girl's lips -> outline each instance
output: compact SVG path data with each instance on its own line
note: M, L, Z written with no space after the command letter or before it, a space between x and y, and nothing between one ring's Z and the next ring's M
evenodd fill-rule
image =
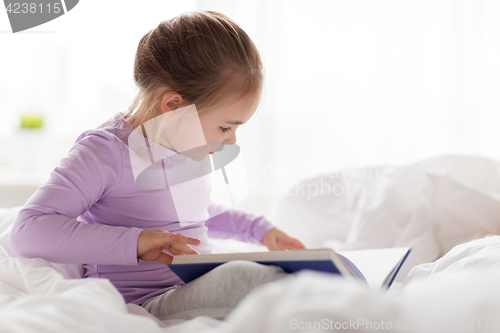
M223 146L218 147L221 149L217 149L214 151L209 151L210 154L215 154L213 153L218 152L222 150L223 150Z

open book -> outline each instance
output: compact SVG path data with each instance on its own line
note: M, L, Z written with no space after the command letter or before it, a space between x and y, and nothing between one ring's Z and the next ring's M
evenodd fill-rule
M214 268L226 262L236 260L246 260L260 263L280 266L285 272L292 273L305 269L341 275L347 279L357 281L368 286L373 290L386 290L390 287L401 267L411 251L411 248L397 248L366 250L346 251L338 253L328 248L281 251L235 253L188 255L176 255L169 267L180 279L187 283L208 272ZM359 269L366 270L365 275Z
M412 249L408 247L402 247L400 248L387 248L363 250L341 251L337 253L344 256L356 265L356 266L365 276L369 286L372 290L388 290L394 281L402 266L406 260Z

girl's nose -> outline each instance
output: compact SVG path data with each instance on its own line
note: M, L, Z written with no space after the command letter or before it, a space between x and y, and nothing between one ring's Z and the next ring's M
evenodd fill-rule
M234 134L232 135L228 138L225 140L223 141L228 143L231 144L235 144L237 140L236 137L236 135Z

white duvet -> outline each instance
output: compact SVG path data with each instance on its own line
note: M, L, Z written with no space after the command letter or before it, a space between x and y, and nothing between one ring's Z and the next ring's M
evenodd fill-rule
M293 332L302 330L320 332L333 331L334 328L342 328L346 331L365 332L385 331L398 332L496 332L500 331L500 236L473 241L457 246L435 263L418 266L413 269L403 285L403 292L395 296L390 296L367 291L356 285L349 285L342 279L319 273L306 272L263 287L248 296L228 318L229 325L222 332Z
M311 191L288 191L294 195L282 197L269 216L275 224L290 234L300 236L307 247L317 247L330 246L337 250L349 250L394 247L413 247L413 251L398 277L398 281L403 281L411 268L419 264L434 261L458 244L482 237L490 233L500 233L500 163L480 157L470 156L441 156L402 167L380 166L370 166L341 170L326 177L317 177L304 180L295 188L311 189ZM363 195L353 195L353 190L314 196L314 188L348 189L348 184L352 190L355 186L364 190Z
M391 208L386 208L387 219L377 219L377 228L395 227L391 215L398 220L398 230L406 230L406 234L389 233L393 239L375 239L372 246L388 242L398 245L397 239L417 240L413 244L422 246L420 254L430 253L425 247L444 249L450 247L443 257L434 262L410 262L408 266L412 269L402 284L402 292L395 295L386 295L367 291L342 279L320 273L304 272L258 288L247 296L223 323L204 316L193 320L160 322L138 306L125 304L117 290L106 279L78 279L82 269L75 265L53 265L41 259L26 259L13 256L9 244L9 230L17 212L14 208L0 213L0 332L224 332L295 332L299 331L322 332L332 331L339 328L343 331L439 332L476 331L493 332L500 331L500 237L482 238L463 243L465 233L469 227L469 237L491 232L500 221L492 204L497 199L494 185L500 183L497 178L487 182L485 177L483 187L469 181L467 191L461 192L455 186L443 206L454 213L469 210L470 226L463 216L457 220L457 228L453 229L453 219L447 215L445 220L430 220L418 227L414 225L415 217L409 212L412 205L417 211L425 201L417 205L410 200L398 210L405 211L408 217L406 221ZM344 236L351 233L349 246L355 247L357 234L360 248L369 246L364 228L370 231L367 220L357 217L353 226L357 231L347 228ZM235 243L215 243L216 251L234 250ZM443 200L440 196L446 187L441 184L441 190L426 188L434 193L433 200ZM382 210L383 203L371 206L365 211ZM461 203L462 207L445 206L454 200ZM347 244L342 237L329 239L340 244ZM472 199L469 207L464 207L468 193ZM351 217L363 210L352 209ZM390 192L390 186L386 186L380 193ZM477 192L488 198L482 201ZM447 227L449 236L443 239ZM425 255L420 255L417 261L422 261ZM405 198L398 197L400 205ZM435 227L437 222L442 224L440 228ZM242 245L241 250L251 249Z

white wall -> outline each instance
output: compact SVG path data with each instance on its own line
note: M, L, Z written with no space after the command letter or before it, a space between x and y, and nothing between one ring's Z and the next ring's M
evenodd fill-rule
M455 0L356 0L350 1L308 0L272 0L240 1L220 0L176 1L152 0L131 2L84 0L65 16L21 34L0 34L0 152L0 182L8 178L15 183L25 172L16 174L14 166L31 157L22 146L12 154L12 137L18 137L18 112L27 107L43 108L47 118L47 153L31 183L41 182L69 148L72 142L83 130L97 125L115 113L126 109L135 93L132 77L132 67L135 50L140 37L162 20L193 9L211 9L225 13L244 28L260 49L266 72L266 86L260 110L254 119L239 132L239 142L242 146L252 192L242 206L266 213L287 186L301 178L332 168L346 168L357 165L394 164L402 165L440 154L475 154L500 160L500 133L497 129L500 118L500 63L500 2L492 0L467 1ZM0 31L10 30L6 14L0 10ZM289 175L281 176L284 169Z

